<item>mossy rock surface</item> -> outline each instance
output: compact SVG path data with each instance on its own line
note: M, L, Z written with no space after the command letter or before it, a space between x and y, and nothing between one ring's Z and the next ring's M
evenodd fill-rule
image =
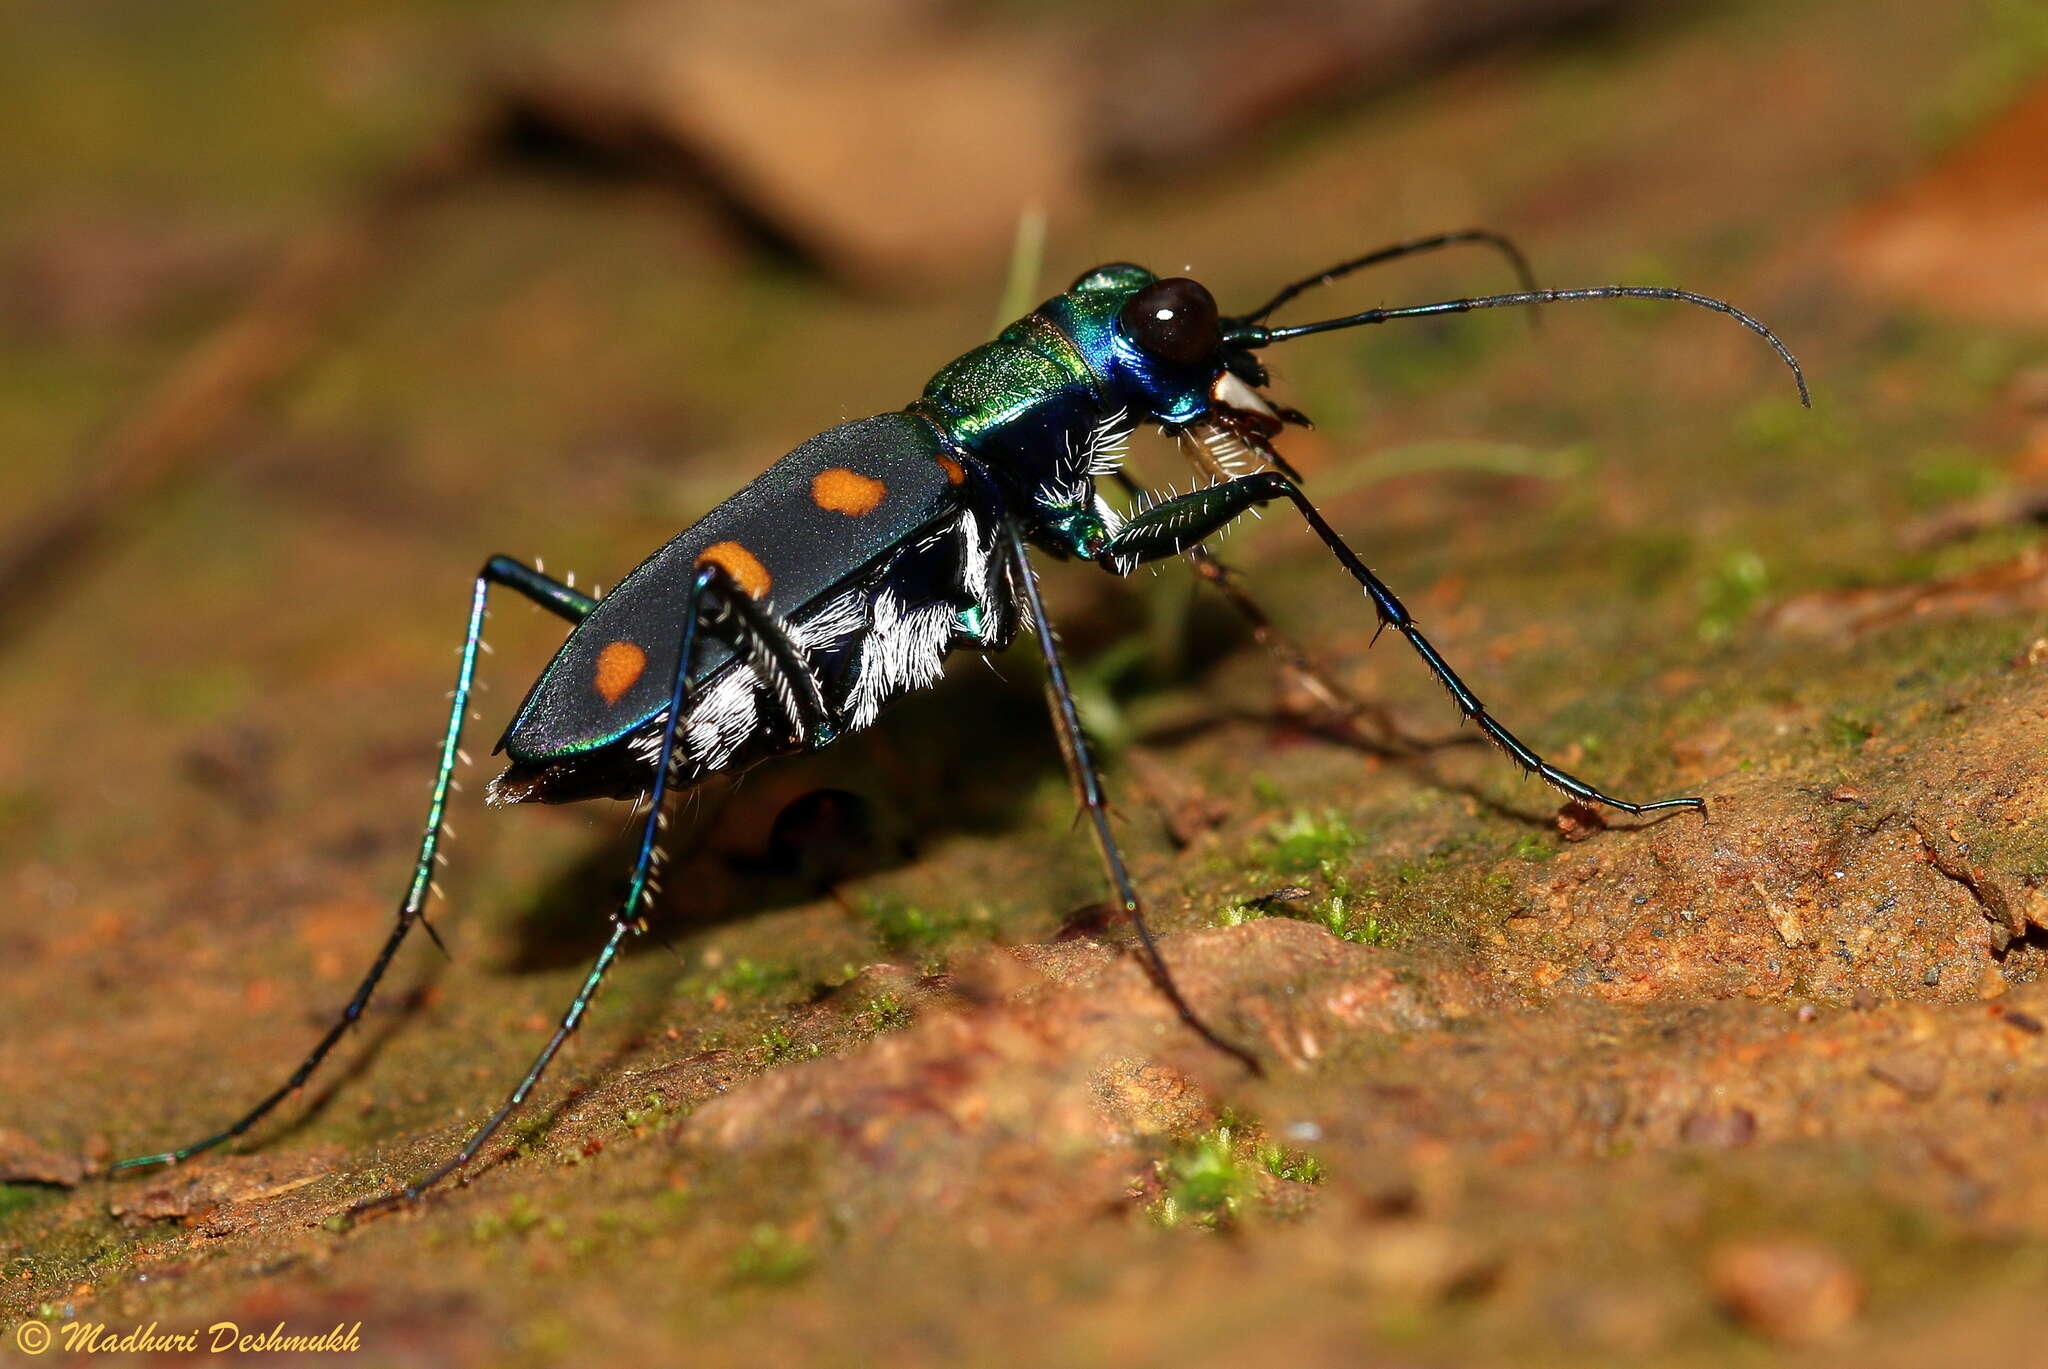
M1812 412L1756 340L1704 312L1580 306L1341 336L1277 353L1283 392L1320 421L1291 448L1323 504L1502 719L1561 764L1631 798L1703 793L1708 815L1592 823L1458 728L1441 692L1300 529L1272 515L1221 544L1276 619L1414 744L1309 717L1257 645L1172 573L1124 585L1069 567L1046 578L1111 768L1127 848L1186 994L1269 1066L1253 1080L1188 1037L1123 949L1024 658L963 668L868 735L705 797L657 918L664 937L627 957L536 1101L468 1177L416 1209L349 1226L337 1213L446 1157L521 1070L581 978L626 857L623 808L457 812L439 921L451 958L415 946L327 1074L241 1146L165 1174L0 1188L0 1320L305 1330L358 1323L370 1363L1419 1364L2033 1363L2048 1254L2048 988L2040 984L2048 871L2048 650L2034 527L1999 526L1928 549L1900 542L1913 520L2040 479L2048 325L1980 324L1870 289L1843 266L1849 225L2018 93L2028 17L2009 8L1827 4L1739 4L1548 41L1304 123L1190 179L1107 191L1093 217L1053 226L1050 276L1108 257L1194 267L1229 305L1378 242L1480 222L1520 238L1548 283L1675 283L1731 298L1778 328L1809 367ZM860 300L752 257L711 214L621 187L506 176L437 211L298 376L229 435L204 476L149 507L0 659L1 1163L49 1177L207 1132L273 1085L347 997L405 873L469 574L499 550L607 582L779 452L845 416L896 406L985 328L989 299ZM25 262L88 217L177 226L204 261L252 262L445 112L412 98L355 121L292 109L277 74L427 40L380 6L353 6L353 46L250 5L212 41L177 44L54 6L10 22L63 59L30 106L55 131L100 94L125 111L61 158L24 130L0 139L12 195L0 249ZM101 331L27 322L0 339L0 498L19 508L59 487L76 450L232 300L239 265ZM826 898L761 859L782 805L829 784L870 802L876 859ZM494 615L484 728L496 727L557 639L552 621L510 605ZM1344 288L1361 303L1481 293L1503 284L1485 256L1441 256ZM223 110L278 109L270 135L187 175ZM1148 475L1179 476L1166 446L1139 444Z

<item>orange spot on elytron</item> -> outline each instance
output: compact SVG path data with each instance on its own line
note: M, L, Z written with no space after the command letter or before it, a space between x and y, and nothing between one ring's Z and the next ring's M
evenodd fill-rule
M613 641L604 647L599 655L593 684L598 694L609 704L614 704L638 681L646 666L646 652L639 646L629 641Z
M942 454L936 457L937 462L945 474L950 484L957 486L965 482L965 471L958 461L949 456Z
M698 564L715 564L725 571L742 590L755 600L765 599L772 585L772 577L757 557L738 542L724 541L713 545L702 552L698 558Z
M819 507L849 516L868 514L880 505L887 493L887 486L880 480L864 476L842 466L819 472L813 479L811 488L813 500Z

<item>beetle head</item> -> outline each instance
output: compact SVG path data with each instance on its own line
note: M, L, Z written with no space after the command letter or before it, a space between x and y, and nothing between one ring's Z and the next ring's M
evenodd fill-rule
M1108 385L1127 409L1171 428L1183 428L1210 418L1226 387L1235 395L1267 383L1267 374L1250 350L1230 336L1237 321L1223 317L1210 290L1198 280L1182 276L1161 278L1143 267L1122 263L1100 266L1076 279L1068 294L1098 326L1082 330L1100 339L1101 347L1091 349ZM1231 375L1244 384L1229 386Z

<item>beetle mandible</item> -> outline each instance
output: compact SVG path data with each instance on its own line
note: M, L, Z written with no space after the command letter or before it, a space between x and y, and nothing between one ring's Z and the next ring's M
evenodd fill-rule
M1303 415L1270 401L1259 349L1289 339L1405 318L1612 297L1675 300L1726 313L1765 339L1792 370L1803 404L1809 397L1797 360L1764 325L1724 301L1660 286L1536 290L1519 253L1498 235L1470 229L1392 245L1291 283L1250 314L1225 318L1202 283L1119 262L1090 270L987 343L946 364L905 409L842 424L803 443L653 554L600 599L503 555L490 558L474 578L460 662L419 852L392 928L344 1011L285 1082L225 1130L182 1148L120 1161L115 1170L180 1161L245 1133L302 1084L360 1016L408 933L425 919L474 683L489 590L506 587L571 623L570 635L533 685L497 745L510 761L486 791L491 805L614 797L646 800L634 865L607 939L553 1034L505 1100L450 1161L363 1208L413 1198L468 1163L528 1095L585 1012L653 893L668 799L676 790L781 753L819 748L871 724L889 701L938 680L952 651L1003 651L1028 624L1047 670L1052 719L1119 908L1158 987L1191 1031L1256 1072L1258 1060L1211 1029L1174 984L1112 834L1102 786L1036 582L1031 554L1089 563L1115 575L1182 553L1222 583L1201 544L1244 512L1287 502L1363 590L1381 624L1403 636L1469 719L1518 764L1578 800L1634 813L1705 806L1696 796L1639 804L1614 797L1547 762L1498 722L1430 643L1392 590L1363 562L1310 501L1272 440ZM1523 277L1521 290L1275 326L1267 320L1297 295L1370 265L1464 241L1501 249ZM1179 436L1210 482L1182 495L1140 499L1120 513L1095 488L1105 475L1137 493L1119 467L1124 438L1145 422Z

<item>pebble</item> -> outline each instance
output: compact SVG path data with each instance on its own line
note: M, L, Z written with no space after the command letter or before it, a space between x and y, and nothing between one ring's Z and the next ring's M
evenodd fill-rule
M1709 1260L1708 1285L1727 1312L1749 1329L1773 1340L1796 1343L1816 1342L1838 1333L1855 1319L1864 1295L1860 1278L1837 1254L1818 1243L1789 1239L1739 1241L1720 1247Z

